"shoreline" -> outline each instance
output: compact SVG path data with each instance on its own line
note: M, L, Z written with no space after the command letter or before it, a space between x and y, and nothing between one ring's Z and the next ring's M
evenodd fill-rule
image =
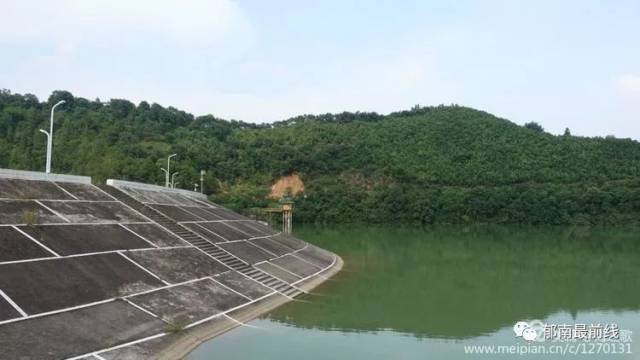
M235 321L227 316L222 317L214 321L210 321L201 325L176 334L167 335L163 341L150 349L154 355L153 359L166 360L183 359L200 345L205 342L215 337L225 333L278 307L290 301L295 301L278 294L274 294L262 300L261 300L250 306L242 308L230 313ZM306 292L310 291L336 274L342 269L344 262L340 256L336 255L336 262L332 267L319 274L298 286Z

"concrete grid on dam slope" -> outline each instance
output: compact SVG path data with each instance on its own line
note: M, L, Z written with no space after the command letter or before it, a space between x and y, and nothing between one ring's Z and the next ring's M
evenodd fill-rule
M30 358L68 359L160 358L171 341L182 341L184 352L208 337L224 331L304 293L337 270L342 262L336 255L209 202L205 196L190 191L169 189L152 185L110 180L107 186L92 186L90 178L14 171L0 170L0 349L0 359Z

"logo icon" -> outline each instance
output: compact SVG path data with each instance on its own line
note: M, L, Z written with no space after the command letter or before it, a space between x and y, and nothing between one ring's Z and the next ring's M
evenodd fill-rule
M524 330L528 328L529 326L530 325L526 322L522 321L517 321L513 328L516 337L522 337L523 335Z
M516 337L521 337L527 341L544 341L544 324L538 320L534 320L529 322L521 321L516 322L513 328Z
M537 331L531 328L528 328L523 331L522 336L526 341L532 341L536 339L538 334L537 335Z

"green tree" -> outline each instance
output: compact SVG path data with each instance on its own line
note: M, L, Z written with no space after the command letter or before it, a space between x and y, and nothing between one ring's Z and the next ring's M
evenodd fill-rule
M189 189L199 182L200 170L206 170L205 189L215 201L239 210L270 206L266 197L273 182L282 176L297 172L305 183L305 192L296 199L296 221L344 222L462 223L479 222L546 224L640 224L640 144L635 140L595 137L554 136L545 132L540 124L530 123L523 127L484 112L456 105L427 107L419 106L385 115L363 112L298 116L278 122L258 125L206 115L197 117L175 108L142 102L137 105L123 99L113 99L107 103L75 97L67 91L55 91L44 103L31 94L22 95L0 90L0 167L30 170L44 170L45 139L38 129L47 127L50 107L61 98L68 102L57 112L53 168L54 172L90 175L97 181L113 178L163 185L164 176L160 169L169 153L178 153L173 169L180 172L180 184Z
M525 123L524 127L538 132L544 132L544 128L539 124L536 122L527 122L529 123Z

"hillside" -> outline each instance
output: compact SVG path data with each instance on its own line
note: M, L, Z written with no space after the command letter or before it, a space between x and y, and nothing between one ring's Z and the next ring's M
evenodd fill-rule
M305 190L296 200L296 219L302 221L345 222L353 221L435 223L484 222L550 224L640 224L640 143L625 139L557 136L521 126L481 111L459 106L426 107L384 115L372 113L348 113L298 117L272 124L257 125L205 116L197 117L173 108L143 102L137 105L125 100L112 100L108 103L77 98L64 91L55 92L45 103L30 95L18 95L5 91L0 94L0 167L23 169L40 169L44 167L45 137L37 131L47 125L49 105L60 99L68 101L56 114L54 171L90 175L99 180L109 177L162 184L164 177L159 169L168 153L179 153L176 167L181 186L192 188L198 180L200 168L207 170L205 185L216 201L237 209L267 206L270 186L282 176L297 172L304 182Z

